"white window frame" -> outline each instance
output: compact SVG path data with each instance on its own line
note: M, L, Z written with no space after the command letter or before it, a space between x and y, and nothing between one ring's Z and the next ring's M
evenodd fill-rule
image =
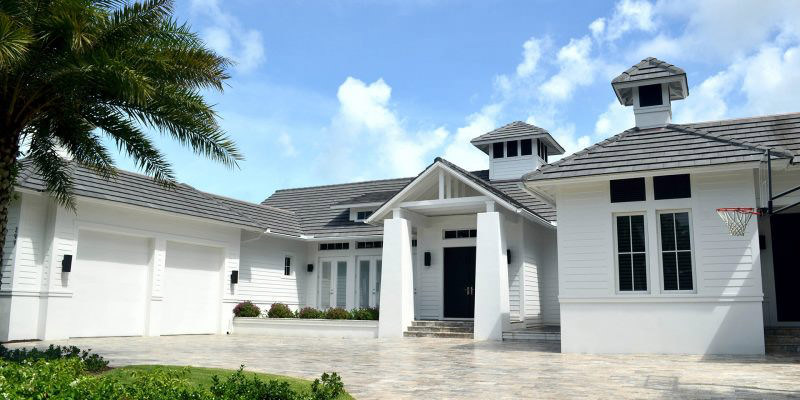
M351 211L351 220L355 222L362 222L369 218L369 216L366 218L359 219L358 217L358 213L360 212L364 212L369 211L373 213L377 210L373 208L352 208Z
M663 210L656 210L656 219L658 243L658 259L660 279L660 289L663 293L674 294L693 294L697 293L697 279L695 255L695 247L694 243L695 235L693 227L693 221L691 209L665 209ZM669 290L665 289L664 284L665 284L663 267L663 256L660 217L663 214L669 214L682 213L684 212L688 214L689 225L691 261L692 275L692 290Z
M613 256L614 272L613 271L615 292L619 296L641 296L650 294L652 286L650 272L649 249L648 220L646 211L633 211L629 212L618 212L612 213ZM647 289L642 291L637 290L627 291L620 290L619 279L619 263L618 240L616 219L621 216L642 216L644 221L645 245L645 281L647 285Z
M295 277L295 273L296 269L294 263L295 265L295 258L293 254L286 253L282 259L282 263L281 277L284 279L291 279ZM290 274L288 275L285 274L285 267L286 269L285 262L286 258L290 259L290 263L289 270Z

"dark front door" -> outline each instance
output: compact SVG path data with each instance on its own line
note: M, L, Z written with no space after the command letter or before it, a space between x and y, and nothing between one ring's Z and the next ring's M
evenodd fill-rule
M800 321L800 291L797 286L800 282L800 248L798 244L797 231L800 226L800 214L775 214L770 217L771 226L774 275L774 279L776 295L777 315L778 321Z
M444 318L473 318L475 299L474 295L475 281L476 247L455 247L451 248L444 248Z

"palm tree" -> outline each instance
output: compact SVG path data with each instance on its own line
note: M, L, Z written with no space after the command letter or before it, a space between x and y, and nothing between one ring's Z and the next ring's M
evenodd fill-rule
M0 184L0 260L6 235L8 212L21 155L32 163L46 182L48 192L63 206L75 210L70 170L74 163L87 167L107 179L113 179L117 169L102 139L107 138L133 159L139 168L166 187L175 184L171 166L151 141L151 131L170 136L197 153L232 167L242 158L235 145L219 127L214 109L201 97L201 90L222 90L229 61L210 50L188 26L174 21L172 0L150 0L134 3L123 0L0 0ZM68 161L58 152L66 152L73 161Z

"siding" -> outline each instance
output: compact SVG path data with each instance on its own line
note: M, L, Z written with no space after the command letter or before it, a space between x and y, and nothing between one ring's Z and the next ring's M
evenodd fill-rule
M599 298L616 296L612 222L614 213L645 212L646 218L648 265L648 286L651 295L659 295L661 291L661 273L657 216L658 210L691 210L693 252L697 296L761 296L757 224L751 222L744 237L731 237L715 210L721 207L755 207L755 196L751 169L734 172L691 174L692 198L652 201L652 178L646 179L648 201L610 204L608 182L572 185L561 188L558 197L559 228L558 233L559 282L562 296L568 298Z
M512 262L509 266L508 276L509 280L509 293L510 315L511 321L521 321L523 293L522 294L523 286L523 274L521 264L517 262Z
M287 304L294 308L303 304L306 297L306 252L307 246L303 242L271 237L262 238L257 240L246 242L247 238L243 233L239 269L239 282L237 290L237 296L243 300L250 300L259 305L269 307L272 303L279 302ZM292 276L284 276L284 258L287 254L292 257Z
M3 248L2 265L2 277L0 283L0 291L10 291L13 277L13 266L15 258L17 236L20 218L20 200L12 200L8 212L8 216L7 231Z
M516 157L495 159L491 157L490 164L490 179L495 180L514 179L518 179L525 174L534 171L538 166L538 157L534 156L520 156Z
M541 300L538 267L533 258L527 257L523 265L524 311L524 322L531 324L542 323L542 317Z
M42 196L23 194L21 208L19 216L18 234L13 275L13 290L30 291L38 291L41 287L42 270L45 258L45 252L47 248L45 235L47 230L48 214L48 203Z

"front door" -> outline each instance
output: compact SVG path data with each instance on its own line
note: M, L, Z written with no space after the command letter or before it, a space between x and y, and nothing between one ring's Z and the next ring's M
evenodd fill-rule
M475 290L476 247L453 247L444 249L444 318L474 318Z
M380 292L382 265L381 257L376 256L371 256L367 257L358 257L357 284L357 306L361 308L378 308L380 303Z
M779 322L795 322L800 321L800 291L796 288L800 282L800 268L798 268L798 260L800 260L800 249L797 245L797 229L800 225L800 214L775 214L770 217L772 241L773 262L777 312L777 318Z
M346 303L348 264L346 259L320 259L319 289L320 309L324 310L334 307L348 308Z

